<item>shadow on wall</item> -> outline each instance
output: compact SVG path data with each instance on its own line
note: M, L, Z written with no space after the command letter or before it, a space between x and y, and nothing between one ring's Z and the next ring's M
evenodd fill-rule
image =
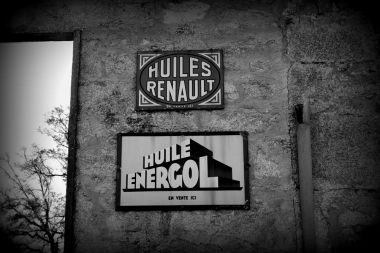
M371 253L380 252L379 240L380 236L380 223L375 225L366 226L360 225L354 226L353 228L355 235L355 241L347 241L347 238L337 238L337 240L332 242L331 252L346 252L351 253L362 252Z

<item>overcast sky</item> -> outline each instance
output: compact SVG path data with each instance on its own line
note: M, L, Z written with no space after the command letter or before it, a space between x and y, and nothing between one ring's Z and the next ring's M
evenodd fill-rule
M70 97L71 77L72 57L73 42L36 42L14 43L0 43L0 120L1 124L0 139L0 151L6 151L12 153L19 151L23 147L29 147L33 142L43 147L52 147L53 143L50 138L40 134L37 130L39 126L43 127L46 126L44 122L45 115L55 107L61 105L65 108L69 106ZM64 191L60 185L60 191Z

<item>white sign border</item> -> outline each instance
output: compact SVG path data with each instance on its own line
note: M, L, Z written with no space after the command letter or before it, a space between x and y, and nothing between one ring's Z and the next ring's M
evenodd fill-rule
M218 132L163 132L141 133L129 132L131 133L119 133L117 136L117 162L116 179L115 208L116 211L127 211L150 210L207 210L230 209L237 209L250 210L250 197L249 176L248 149L248 133L245 131L220 131ZM140 206L123 206L120 204L121 196L121 171L122 149L122 136L165 136L169 137L174 136L212 136L215 135L242 135L243 144L244 182L243 182L245 191L244 193L245 203L242 205L169 205L171 206L166 205L164 206L156 205L146 206L148 205Z

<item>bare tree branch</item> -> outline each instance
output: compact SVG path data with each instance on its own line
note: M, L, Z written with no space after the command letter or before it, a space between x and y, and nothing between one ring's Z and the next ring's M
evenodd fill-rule
M46 246L49 246L50 252L57 253L64 234L64 213L65 197L55 192L52 188L52 179L56 176L66 180L67 150L68 113L64 111L62 107L57 107L48 114L46 122L49 128L39 129L40 132L52 138L56 142L56 147L48 149L42 148L35 144L28 150L24 148L20 155L23 161L19 163L12 162L9 154L0 154L0 171L8 178L11 185L11 189L5 189L0 191L0 210L7 223L1 225L14 240L24 250L38 252L46 252Z

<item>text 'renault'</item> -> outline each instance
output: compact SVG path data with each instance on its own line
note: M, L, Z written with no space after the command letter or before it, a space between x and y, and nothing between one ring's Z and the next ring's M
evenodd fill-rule
M139 110L158 110L162 109L166 110L187 109L222 109L224 105L223 93L224 95L223 74L223 59L221 50L201 50L199 51L155 52L138 52L137 65L138 65L136 81L137 88L136 99L136 108Z
M180 56L176 57L169 57L156 62L148 67L148 79L146 82L146 91L153 96L167 102L184 102L193 101L205 96L210 92L214 90L217 84L215 78L211 78L211 64L194 57L187 57Z

